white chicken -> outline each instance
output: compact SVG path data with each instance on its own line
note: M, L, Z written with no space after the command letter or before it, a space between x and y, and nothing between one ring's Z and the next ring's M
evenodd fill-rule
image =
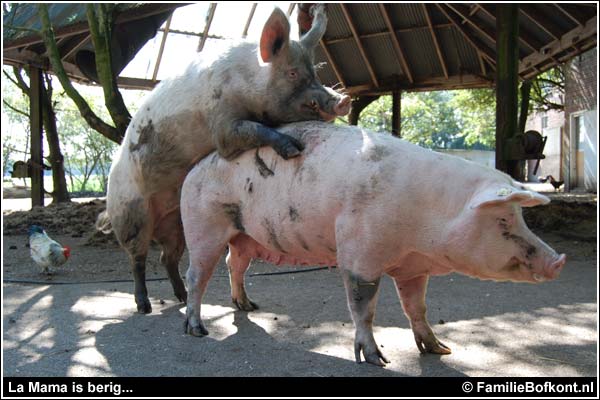
M51 274L50 267L57 267L63 265L68 259L70 255L70 248L66 246L64 247L49 237L41 227L33 224L29 229L29 236L30 254L35 263L41 267L44 274Z

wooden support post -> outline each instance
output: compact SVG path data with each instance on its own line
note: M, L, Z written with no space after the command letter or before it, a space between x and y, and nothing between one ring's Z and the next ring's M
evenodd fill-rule
M497 4L496 30L497 34L496 47L496 162L496 169L506 172L518 181L523 179L522 173L518 174L517 161L508 160L507 141L518 133L517 118L518 96L518 20L519 6L515 4Z
M40 69L31 65L29 69L30 85L30 113L31 143L30 147L31 153L29 168L31 172L31 192L32 208L36 206L44 206L43 168L44 162L43 158L42 133L42 73Z
M373 96L365 95L366 96L361 96L352 101L352 106L351 111L349 115L349 125L357 125L359 120L360 114L364 108L365 108L374 101L380 97L377 95Z
M397 137L401 137L401 91L394 91L392 94L392 135Z
M522 82L520 90L521 96L520 110L519 114L518 127L518 132L522 134L525 132L526 123L528 115L529 106L530 102L530 95L532 84L533 83L529 80Z

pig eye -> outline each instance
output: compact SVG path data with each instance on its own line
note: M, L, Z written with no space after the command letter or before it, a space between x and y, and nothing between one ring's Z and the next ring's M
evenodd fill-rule
M296 80L298 77L298 71L295 69L289 69L287 73L289 79L292 80Z

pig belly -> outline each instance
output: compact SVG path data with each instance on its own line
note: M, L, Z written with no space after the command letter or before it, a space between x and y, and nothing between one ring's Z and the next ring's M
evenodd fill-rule
M273 245L268 239L262 243L245 233L240 233L230 240L229 245L237 251L242 258L260 259L275 265L294 265L298 266L319 265L337 265L335 253L328 249L310 251L305 249L302 245L298 246L286 246L282 253L280 244Z

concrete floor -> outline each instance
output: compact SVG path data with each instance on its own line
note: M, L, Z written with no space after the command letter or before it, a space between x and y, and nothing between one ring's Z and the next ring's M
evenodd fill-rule
M431 278L427 298L429 321L437 335L454 352L448 356L420 355L414 342L408 321L403 314L391 280L383 278L375 323L375 337L391 364L384 368L354 363L353 344L354 330L346 304L342 281L336 269L295 274L247 277L247 287L250 297L262 307L253 313L237 312L230 302L227 271L221 264L210 282L202 311L210 336L199 338L183 335L184 305L175 302L168 281L148 282L154 312L146 316L135 314L131 282L60 285L3 284L3 376L497 376L595 376L597 372L597 260L575 260L568 263L558 280L540 285L488 282L457 275ZM275 271L274 267L258 263L249 273Z

